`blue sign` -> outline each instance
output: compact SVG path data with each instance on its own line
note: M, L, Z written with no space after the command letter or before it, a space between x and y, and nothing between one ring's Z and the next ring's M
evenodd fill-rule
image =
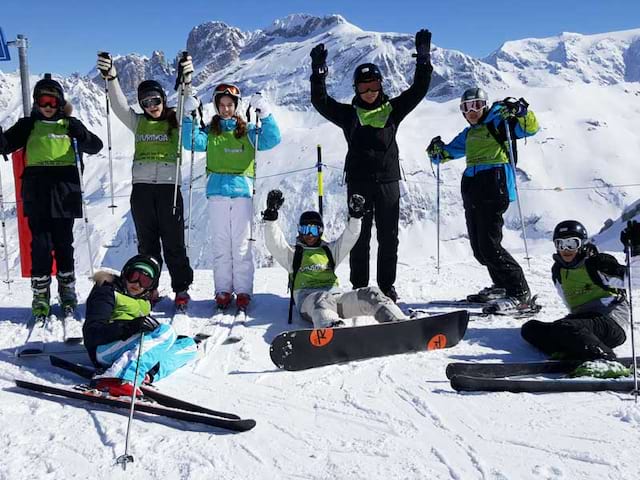
M0 61L10 61L11 59L9 49L2 30L0 27Z

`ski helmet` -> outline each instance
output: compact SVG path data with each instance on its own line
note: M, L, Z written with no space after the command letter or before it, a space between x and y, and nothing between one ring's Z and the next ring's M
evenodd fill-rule
M382 75L380 69L375 64L371 63L365 63L357 66L353 74L353 83L354 87L359 83L367 82L377 80L382 82Z
M237 112L242 98L240 88L233 84L225 83L221 83L215 87L212 97L212 101L214 104L217 113L219 113L218 106L218 99L225 95L229 96L233 99L235 106Z
M553 240L565 238L580 238L584 242L586 242L588 238L588 234L586 229L583 224L577 221L573 220L567 220L559 223L555 228L553 234Z
M460 109L463 114L472 111L485 111L488 107L488 95L484 90L478 87L473 87L464 91L460 100Z
M47 95L53 96L59 99L60 103L59 108L63 108L66 103L64 96L64 92L60 83L52 79L50 73L45 73L43 79L41 79L35 84L33 92L33 99L35 104L40 96Z
M166 94L161 84L154 80L145 80L139 84L137 90L138 101L142 109L141 100L147 97L154 93L158 94L162 99L164 106L166 103Z
M123 267L121 273L121 278L126 279L129 273L134 270L140 270L153 280L152 285L145 289L145 294L157 288L158 287L161 270L161 267L158 261L150 255L138 254L128 260Z

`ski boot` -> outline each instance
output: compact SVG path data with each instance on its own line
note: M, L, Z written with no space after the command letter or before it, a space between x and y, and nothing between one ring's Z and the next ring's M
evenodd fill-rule
M186 290L176 292L174 302L175 310L178 312L185 312L187 309L190 300L190 296Z
M38 321L44 320L50 314L50 290L51 278L48 274L44 276L31 278L31 287L33 292L32 311L32 316Z
M515 318L524 318L532 316L541 310L542 306L536 303L537 296L531 296L529 291L523 293L493 300L488 302L487 306L482 309L483 313L488 314L495 314L512 316Z
M59 272L57 275L59 300L64 316L73 316L78 303L77 296L75 289L75 275L73 271L69 272Z
M475 303L487 303L493 300L502 299L506 297L506 289L494 286L485 287L476 294L472 294L467 296L467 301Z
M393 285L385 289L381 289L384 295L389 298L395 303L397 302L398 298L398 296L394 286Z
M218 310L224 310L230 305L231 301L232 298L230 293L226 292L220 292L218 293L217 293L215 298L216 306Z
M111 396L116 397L131 397L135 388L131 382L124 381L119 378L106 377L97 379L94 386L95 390L97 390L106 393ZM141 397L142 393L140 389L136 387L135 392L136 397Z
M245 293L238 293L236 299L236 306L239 311L246 311L249 306L251 299L250 295Z

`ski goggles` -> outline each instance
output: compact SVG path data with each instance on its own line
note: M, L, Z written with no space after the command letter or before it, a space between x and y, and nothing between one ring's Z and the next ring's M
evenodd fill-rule
M356 90L358 94L364 94L368 92L379 92L382 88L380 80L371 80L373 81L363 82L356 84Z
M127 273L126 278L127 282L132 283L138 283L143 289L147 289L151 288L154 282L153 278L146 273L140 270L132 270Z
M557 251L576 251L580 249L583 243L582 239L577 237L571 237L567 238L561 238L554 240L554 243Z
M217 95L223 95L225 94L234 96L239 97L241 96L240 89L236 86L232 84L221 84L215 87L214 93L214 97Z
M60 102L58 98L54 96L50 95L43 95L37 98L37 105L42 108L48 107L52 108L56 108L59 106Z
M382 83L378 80L372 80L369 82L363 82L356 84L356 91L361 95L368 92L379 92L382 88Z
M321 235L322 231L322 227L318 225L302 225L298 226L298 231L300 235L311 235L317 237Z
M481 111L487 106L486 100L478 99L470 100L460 103L460 109L462 113L476 112Z
M154 106L158 106L162 104L162 97L158 96L154 96L152 97L148 97L141 100L140 103L144 108L150 108Z

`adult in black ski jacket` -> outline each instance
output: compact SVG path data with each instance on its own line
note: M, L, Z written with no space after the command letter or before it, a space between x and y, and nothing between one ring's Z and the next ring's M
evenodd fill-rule
M71 116L72 106L65 100L62 86L48 75L35 84L33 95L34 105L30 116L21 119L4 133L0 130L0 153L8 154L24 147L26 156L26 166L22 175L21 192L24 210L32 234L31 253L31 281L33 293L32 313L37 317L49 315L51 274L54 251L57 267L58 291L63 309L74 309L77 303L75 288L73 233L74 218L82 218L82 202L80 180L76 163L74 145L75 140L81 161L83 153L94 154L102 150L102 141L85 127L80 120Z
M391 99L383 92L381 72L376 65L369 63L358 66L354 73L355 96L350 104L339 103L328 95L325 82L328 70L326 65L327 51L321 43L312 50L311 100L314 106L323 117L342 128L348 147L345 163L345 170L349 199L354 193L365 197L367 213L363 219L361 236L350 254L351 282L354 288L366 287L369 281L369 248L372 224L375 217L379 245L377 267L377 282L383 292L395 301L397 297L394 286L396 276L398 237L399 203L400 196L399 185L400 178L399 151L396 139L397 130L402 121L419 103L427 93L433 69L430 62L430 50L431 34L428 30L420 30L416 35L417 64L413 85L397 97Z

